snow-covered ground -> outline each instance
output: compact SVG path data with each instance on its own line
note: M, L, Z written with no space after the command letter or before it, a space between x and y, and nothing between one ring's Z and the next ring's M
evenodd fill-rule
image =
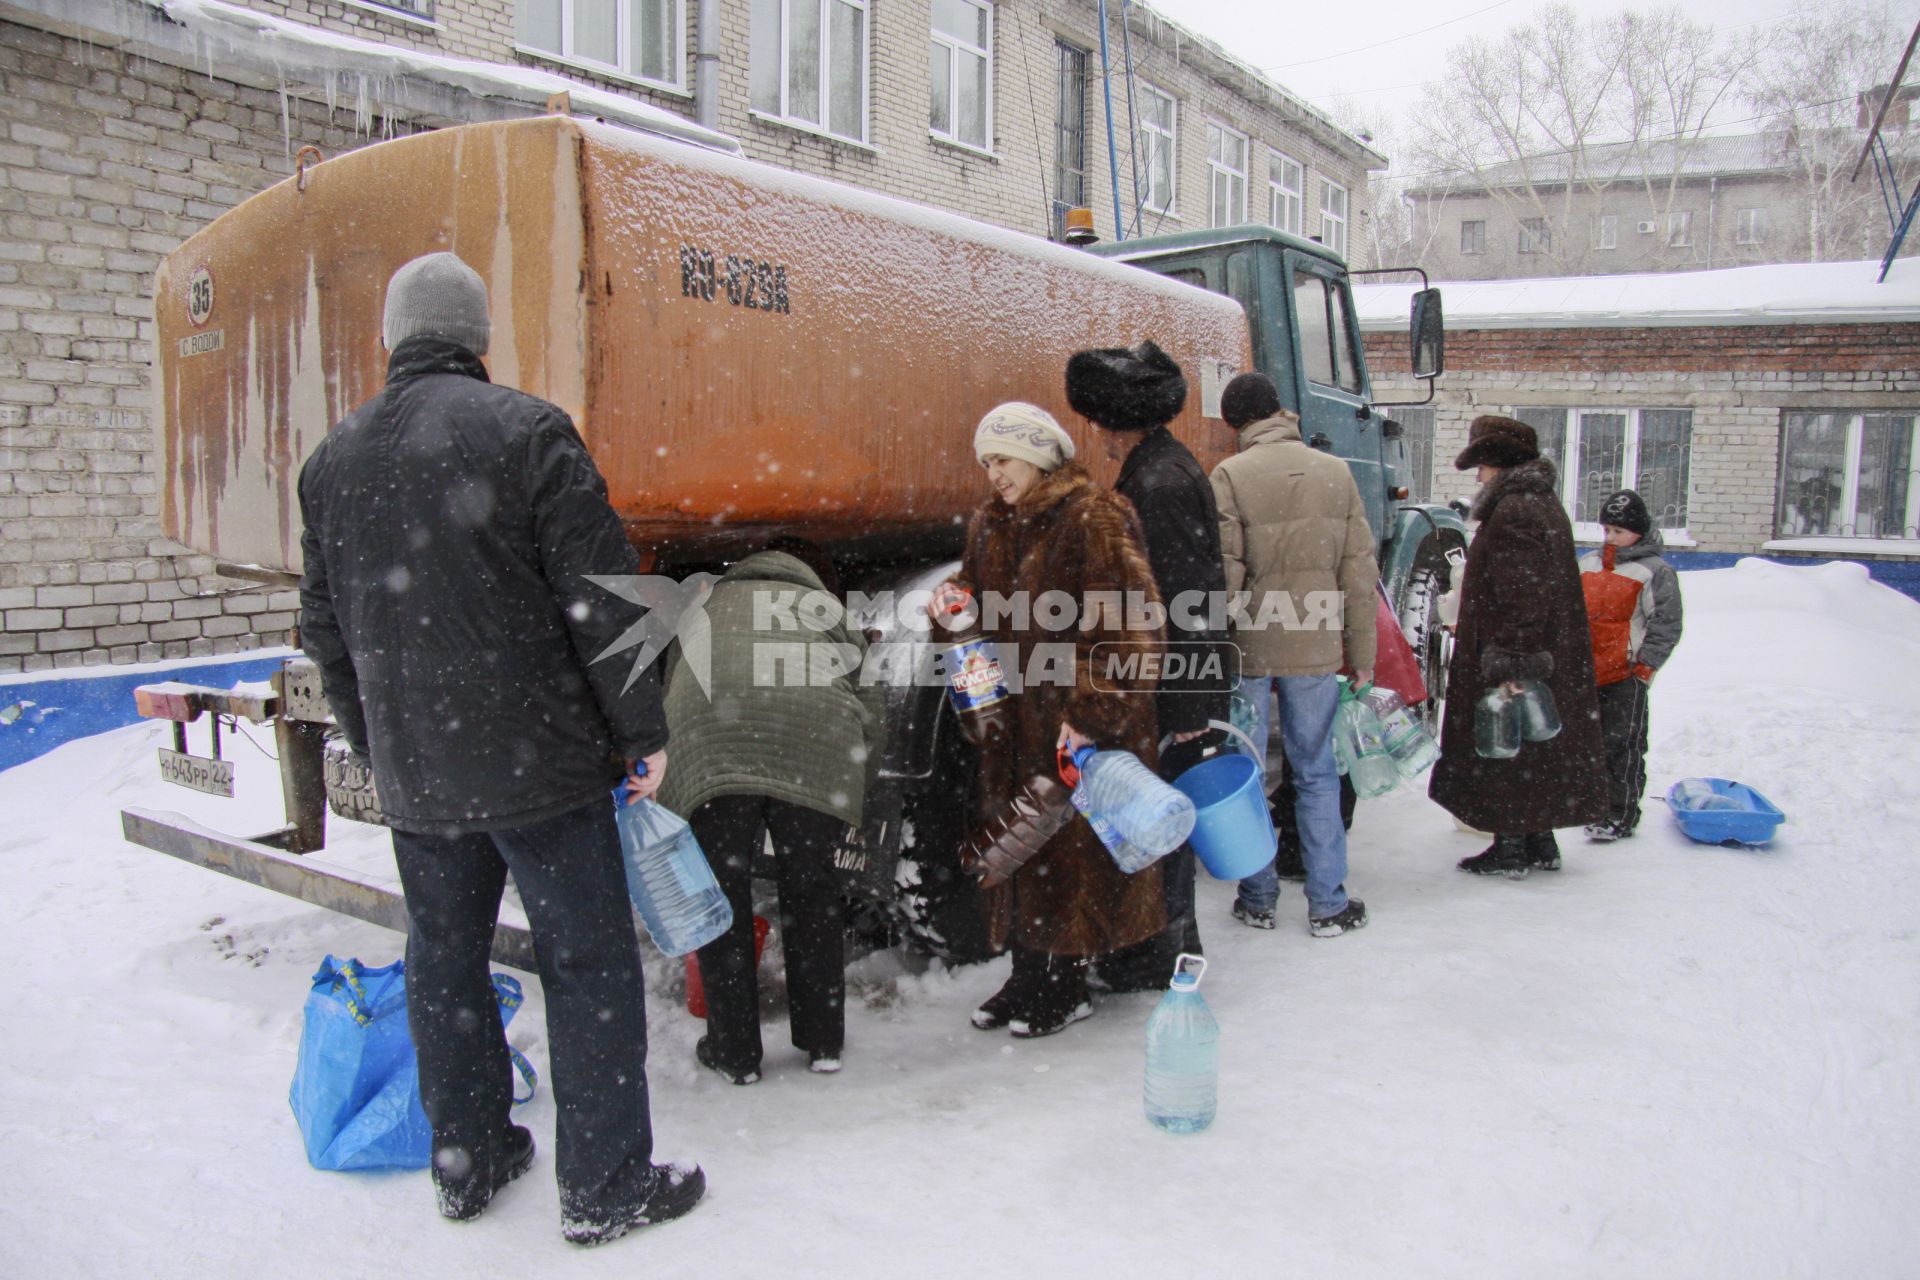
M543 1147L536 1167L474 1224L439 1221L425 1175L341 1175L309 1169L286 1100L309 976L326 952L382 963L399 954L394 935L124 844L116 813L125 804L179 810L238 833L278 824L277 785L265 756L238 742L241 800L215 800L160 783L153 757L166 731L145 725L83 740L0 775L0 918L9 959L6 1086L0 1111L0 1277L755 1276L938 1277L1016 1268L1060 1276L1888 1277L1920 1274L1920 891L1911 833L1920 828L1920 608L1847 565L1802 570L1747 560L1734 569L1684 574L1688 635L1654 693L1651 794L1689 773L1750 781L1790 815L1773 848L1747 852L1687 844L1656 800L1637 839L1601 848L1565 832L1566 870L1517 882L1464 877L1451 864L1480 846L1414 790L1363 806L1353 837L1351 887L1370 904L1372 927L1334 941L1309 939L1298 889L1288 888L1278 933L1247 931L1228 920L1229 886L1202 882L1211 1002L1224 1028L1220 1115L1209 1133L1175 1138L1143 1121L1139 1094L1148 994L1104 999L1094 1020L1035 1043L972 1030L965 1016L1002 979L1005 963L948 973L874 956L856 969L844 1073L813 1077L771 1025L765 1082L735 1089L692 1064L698 1024L672 1002L675 984L653 958L652 1077L660 1152L704 1162L712 1192L691 1218L590 1253L560 1241L551 1161L552 1093L521 1109ZM544 1009L532 981L511 1038L545 1071ZM359 827L328 856L392 874L381 833Z

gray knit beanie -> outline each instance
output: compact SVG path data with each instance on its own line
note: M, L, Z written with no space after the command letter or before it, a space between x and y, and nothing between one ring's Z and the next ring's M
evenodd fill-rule
M490 320L486 288L480 276L452 252L437 252L411 260L394 273L387 288L383 324L383 344L390 352L407 338L422 335L438 336L458 343L479 356L487 354L490 336Z

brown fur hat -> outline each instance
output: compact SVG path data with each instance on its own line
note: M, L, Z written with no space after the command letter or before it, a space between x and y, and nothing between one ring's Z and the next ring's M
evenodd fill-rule
M1536 432L1531 426L1512 418L1500 415L1487 414L1476 417L1470 425L1468 444L1455 460L1456 469L1465 471L1484 465L1508 468L1540 457Z

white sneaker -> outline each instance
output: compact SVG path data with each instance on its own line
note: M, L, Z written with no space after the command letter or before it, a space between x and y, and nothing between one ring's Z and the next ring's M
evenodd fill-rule
M821 1074L831 1074L838 1073L842 1067L842 1061L838 1055L812 1054L809 1058L808 1068L810 1072Z

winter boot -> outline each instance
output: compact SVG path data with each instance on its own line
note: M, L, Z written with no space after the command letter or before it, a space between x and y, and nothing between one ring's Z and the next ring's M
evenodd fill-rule
M1364 902L1356 897L1350 897L1347 907L1331 916L1310 918L1310 934L1316 938L1334 937L1366 926L1369 918Z
M973 1011L971 1017L972 1025L981 1030L995 1030L1007 1026L1031 1000L1031 994L1046 977L1046 956L1014 946L1011 950L1012 964L1010 976L998 992Z
M721 1061L708 1036L701 1036L696 1043L696 1057L700 1064L712 1070L736 1086L744 1086L754 1084L760 1080L761 1074L757 1064L751 1067L737 1067L726 1064Z
M1527 837L1523 834L1496 834L1492 845L1479 854L1462 860L1457 864L1460 870L1481 875L1501 875L1516 879L1523 878L1534 868L1527 849Z
M1268 930L1274 930L1277 926L1276 908L1270 907L1263 910L1250 907L1243 900L1236 897L1231 909L1233 918L1249 927Z
M1610 843L1630 837L1635 833L1633 827L1623 822L1611 820L1590 824L1583 829L1589 840L1598 843Z
M451 1147L444 1153L436 1152L432 1171L438 1206L443 1217L458 1221L472 1220L483 1212L500 1189L529 1170L534 1160L534 1140L529 1130L521 1125L510 1125L491 1156L491 1177L482 1177L478 1170L468 1169L465 1177L454 1177L455 1165L471 1165L467 1159L455 1157Z
M1525 840L1526 857L1531 870L1556 871L1562 869L1561 855L1553 831L1527 833Z
M1024 1008L1018 1011L1008 1025L1011 1033L1015 1038L1035 1038L1055 1034L1076 1022L1092 1016L1093 1009L1087 983L1088 959L1079 957L1048 957L1043 978Z
M653 1165L653 1187L647 1198L631 1209L606 1216L573 1214L565 1211L563 1202L563 1236L570 1242L585 1246L604 1244L638 1229L672 1220L688 1213L702 1198L705 1188L704 1174L698 1165L673 1163Z

